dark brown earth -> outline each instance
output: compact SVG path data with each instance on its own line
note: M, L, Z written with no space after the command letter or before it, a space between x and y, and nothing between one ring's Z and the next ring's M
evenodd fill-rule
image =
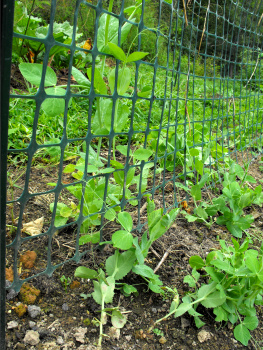
M75 226L71 225L55 235L51 243L51 266L56 265L68 260L67 264L59 266L50 278L44 275L29 282L41 292L35 304L41 308L41 314L33 320L28 313L21 317L16 316L14 308L20 300L20 295L11 300L7 300L6 314L7 322L18 321L18 328L6 330L7 349L76 349L83 350L96 349L99 331L97 327L92 324L92 320L99 317L99 307L91 297L86 300L80 297L81 292L87 294L93 291L93 282L74 278L74 273L77 267L82 265L94 269L103 268L107 257L113 253L113 248L107 245L103 251L97 250L86 254L79 264L70 260L75 254ZM253 339L246 348L234 339L232 328L230 324L215 322L212 310L201 308L197 310L204 315L205 327L197 329L192 318L186 314L176 319L171 317L156 326L159 330L160 335L148 331L154 322L168 313L171 301L148 290L142 279L130 273L124 280L132 284L136 284L139 291L139 296L127 297L116 291L112 305L107 306L118 306L127 313L128 321L120 331L120 338L115 338L110 329L111 325L110 320L104 327L105 336L102 349L159 349L204 350L263 349L263 314L262 307L257 309L260 322L257 329L252 332ZM165 286L176 287L181 299L189 289L188 285L183 283L183 279L191 270L188 261L190 256L199 255L204 258L209 251L219 248L219 238L230 241L231 237L226 228L215 224L209 229L200 223L189 223L181 214L165 235L155 242L145 262L154 269L168 250L168 256L158 271L159 276ZM20 277L23 279L45 270L47 266L47 258L48 236L44 235L22 243L19 249L19 257L29 250L38 253L34 268L28 269L18 266ZM48 229L51 217L48 205L54 201L54 194L44 194L30 198L24 211L23 224L44 217L43 233ZM30 172L29 193L41 193L50 189L49 182L56 182L58 178L57 166L51 167L36 162ZM8 199L17 198L21 195L25 179L25 169L9 166L10 180L15 181L16 187L8 185ZM262 243L263 208L254 206L247 210L254 215L255 220L248 232L252 235L259 237L253 243L258 246ZM33 346L25 345L23 341L26 331L32 328L40 334L40 344ZM12 206L9 205L7 213L7 245L13 241L16 233L11 231L12 222L11 215ZM65 291L59 279L64 275L74 281L78 281L76 288ZM260 181L263 173L259 170L259 158L250 165L250 174ZM112 232L119 228L117 224L111 223L104 228L104 240L110 239ZM13 263L12 247L7 249L6 267L11 267ZM166 188L164 193L166 201L172 201L173 193L171 188ZM19 215L19 204L13 204L14 226ZM216 197L219 190L206 190L204 197ZM136 208L130 208L135 227L138 222ZM75 339L77 331L86 334L81 343ZM155 196L156 207L160 207L162 202L162 194ZM205 330L206 339L202 344L199 340L201 330ZM70 175L63 176L63 182L72 182ZM177 200L184 199L182 192L177 194ZM142 213L142 220L145 220L146 209ZM28 237L24 231L21 236ZM72 199L64 196L64 200ZM192 208L191 201L188 207ZM34 325L28 323L34 321Z

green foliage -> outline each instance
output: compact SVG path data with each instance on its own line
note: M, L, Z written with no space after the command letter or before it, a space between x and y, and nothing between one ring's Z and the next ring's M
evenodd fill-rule
M220 240L221 249L210 252L207 256L205 261L198 256L192 256L189 261L192 268L192 274L185 277L184 281L190 287L195 289L195 291L182 298L182 303L170 311L169 315L173 314L175 318L180 316L186 312L193 316L197 327L200 328L204 323L201 319L202 315L196 310L200 304L206 308L212 309L217 322L228 321L235 325L234 332L234 337L244 345L247 345L251 336L249 331L258 327L258 320L256 313L255 305L262 305L263 283L263 244L260 251L249 249L249 239L247 238L241 245L234 239L232 239L233 245L227 245L224 240ZM200 274L196 271L201 269L204 272L207 282L203 283ZM157 324L163 319L156 321Z
M60 279L61 283L64 288L64 289L67 294L67 289L71 282L71 278L68 277L68 278L63 275Z
M103 326L106 322L106 313L112 311L111 318L113 325L117 328L123 327L127 319L120 312L117 308L105 308L105 303L112 303L115 288L118 287L122 289L124 295L129 296L133 293L137 293L137 289L133 286L123 283L116 285L116 281L123 279L131 271L140 276L147 282L149 288L156 293L163 293L160 287L162 283L159 278L150 267L144 264L145 258L147 257L149 249L152 243L164 234L175 220L180 209L173 209L168 213L163 215L163 209L155 210L155 206L153 201L149 201L147 209L148 213L149 229L149 240L145 231L139 243L138 237L133 237L131 232L133 225L132 218L130 214L126 212L122 212L118 214L118 221L124 229L115 232L112 236L112 241L106 243L111 243L117 248L112 256L107 258L105 266L108 278L102 268L97 271L81 266L76 269L75 274L76 277L93 280L94 288L94 292L90 295L83 296L86 297L92 296L95 302L101 305L101 319L96 321L100 326L100 335L98 344L101 344L103 333ZM119 249L126 250L121 254Z

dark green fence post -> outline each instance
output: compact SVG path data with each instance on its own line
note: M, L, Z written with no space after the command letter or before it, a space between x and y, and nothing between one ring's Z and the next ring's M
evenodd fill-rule
M10 87L10 81L12 42L13 25L14 5L14 1L7 0L3 0L0 5L1 17L1 42L0 75L1 79L0 88L0 103L1 107L0 122L0 349L5 349L5 299L6 295L5 290L5 239L6 203L6 188L7 166L7 150L8 128L9 95Z

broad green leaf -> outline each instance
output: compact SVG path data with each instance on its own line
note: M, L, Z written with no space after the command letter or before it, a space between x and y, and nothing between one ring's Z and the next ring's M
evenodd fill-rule
M116 219L116 212L113 208L109 208L111 209L107 210L104 216L105 218L106 219L110 221L112 221Z
M19 63L19 68L24 78L30 82L32 84L38 87L40 86L42 76L43 66L42 64L34 63ZM55 72L48 65L47 67L44 85L45 87L50 86L55 86L57 83L57 78ZM65 95L65 91L64 89L64 93Z
M130 232L132 230L133 226L133 221L131 215L127 212L122 212L118 214L118 220L125 230Z
M207 298L207 296L215 291L217 283L216 282L212 282L212 283L206 285L202 285L199 289L197 295L198 295L198 299L203 299Z
M214 308L213 313L216 315L216 319L215 319L217 322L228 321L228 312L226 312L221 306L217 306L219 307Z
M232 236L238 237L236 238L241 238L242 236L242 230L238 224L234 224L233 222L226 222L226 226L230 233L234 235Z
M115 247L123 250L127 250L131 248L133 241L133 237L131 233L127 231L123 230L117 230L112 236L112 240L114 248Z
M192 148L189 150L190 155L193 156L199 156L200 151L198 149Z
M202 196L201 191L201 189L199 185L193 185L191 189L191 194L195 199L196 200L201 200Z
M127 62L134 62L142 59L147 55L150 53L146 52L133 52L133 53L129 55L126 61Z
M127 317L120 312L121 311L115 310L113 311L112 312L111 320L113 327L114 327L118 329L123 328L127 321Z
M246 326L245 327L242 323L238 325L234 328L234 335L236 339L236 340L240 341L243 345L247 346L249 341L251 337L250 333Z
M137 289L133 286L132 285L124 284L123 288L123 292L128 296L129 296L133 293L138 293Z
M114 275L115 280L120 280L130 272L136 259L134 252L130 251L127 251L121 254L120 254L118 250L116 250L114 255L110 256L106 261L106 271L108 275Z
M72 68L72 74L74 78L80 86L81 85L85 86L89 88L90 88L91 84L90 82L77 68L73 67Z
M96 302L100 305L102 304L102 298L104 299L105 303L111 303L113 299L114 294L115 282L114 278L112 276L108 276L106 280L107 280L107 284L102 281L98 282L97 281L93 281L94 287L94 291L92 294L93 297Z
M98 272L96 271L83 266L81 266L77 268L74 275L77 277L87 279L96 279L98 275Z
M196 284L196 282L194 278L192 276L188 275L186 277L185 275L183 282L188 284L191 288L194 288Z
M192 306L190 303L181 303L177 309L177 310L174 315L175 319L176 318L182 315L193 307Z
M63 217L67 218L71 216L72 212L72 209L68 207L62 207L60 211L60 215Z
M120 47L113 43L110 43L109 41L108 46L109 48L111 53L115 58L120 60L121 61L125 62L126 60L126 56L124 52Z
M196 255L195 256L191 256L189 260L189 263L192 268L194 268L194 266L197 270L202 268L206 265L205 264L202 258Z
M224 271L225 272L230 274L234 274L235 270L230 264L230 262L218 260L219 259L211 261L211 265L213 265L219 269Z
M130 84L131 78L131 72L129 68L127 67L122 68L118 69L118 74L117 91L119 95L124 95L126 92ZM115 85L115 69L113 69L109 75L108 78L110 89L112 93L113 93Z
M220 296L220 292L218 291L216 291L212 293L206 296L206 297L202 302L201 300L201 304L207 308L214 308L221 305L225 302L226 298L226 296Z
M94 86L96 93L104 95L107 95L107 88L106 84L103 79L100 72L97 68L95 68L94 75ZM89 78L90 82L92 79L92 68L88 68L87 70L87 74Z
M243 321L243 325L247 327L249 330L253 330L257 328L259 323L257 316L247 316Z
M73 164L70 164L66 165L66 166L63 171L63 173L72 173L75 169L76 166Z
M258 254L259 253L255 250L250 249L245 252L245 263L249 270L254 273L258 273L260 268L260 266L259 262L257 258Z
M207 220L208 216L208 215L204 209L200 206L199 205L196 209L195 207L195 214L196 214L201 218L205 220Z
M159 277L153 273L155 272L148 266L146 265L137 265L132 268L132 271L137 274L145 277L151 279L155 279L155 277Z
M111 53L109 48L107 44L106 43L110 42L116 44L114 45L118 45L118 35L119 21L118 19L114 17L109 15L110 17L108 33L108 40L105 40L105 30L107 18L108 14L104 14L100 17L99 21L99 25L97 39L97 46L99 51L110 54ZM125 22L121 29L121 44L125 41L129 33L132 26L132 24L127 22ZM135 19L131 19L131 21L133 20Z
M133 157L137 160L145 161L149 159L151 156L153 152L153 151L147 148L148 149L139 148L141 149L138 149L134 152Z
M130 112L129 108L128 106L121 103L119 103L118 107L117 114L115 114L114 123L114 132L118 133L122 132L127 123Z
M203 174L204 165L203 162L197 159L195 161L195 168L198 174L202 176Z
M65 101L64 99L56 98L51 98L47 97L43 102L41 106L42 110L43 109L47 116L52 117L54 117L64 113L65 107ZM45 89L45 91L48 95L65 96L65 90L62 88L56 87L52 87L54 88L49 88Z
M127 157L128 147L127 145L118 145L116 148L118 151L126 157Z

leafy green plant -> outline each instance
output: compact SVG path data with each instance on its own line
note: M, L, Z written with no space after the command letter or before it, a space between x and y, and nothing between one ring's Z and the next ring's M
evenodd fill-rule
M214 200L214 204L217 204L222 215L217 218L216 222L220 225L225 225L232 234L236 237L241 237L243 231L249 228L254 219L252 215L244 215L243 209L253 204L262 205L263 201L262 187L258 186L253 190L244 183L249 182L256 183L255 179L242 169L242 167L237 164L232 164L228 172L225 171L223 185L224 187L222 196ZM238 176L240 183L236 181ZM226 202L230 206L226 207Z
M23 58L23 62L36 63L38 58L45 50L45 44L41 41L48 35L49 29L49 25L44 22L41 18L35 17L27 13L27 10L21 1L16 1L15 4L14 32L36 38L41 40L38 40L23 39L15 37L13 39L13 46L12 51L15 56ZM56 41L70 46L72 40L73 28L67 21L60 23L53 22L53 36ZM49 58L59 53L68 51L67 47L59 46L53 46L49 52ZM84 34L80 33L76 33L76 40Z
M105 323L105 317L107 312L112 312L116 320L120 324L119 328L125 324L126 318L121 314L117 308L105 308L105 304L112 303L115 288L121 288L125 295L128 296L132 293L136 293L137 289L133 286L126 283L116 282L124 278L131 271L144 279L150 289L156 293L163 293L160 287L162 283L159 278L150 267L144 264L145 258L147 257L149 249L152 243L163 235L169 228L174 221L180 209L172 209L169 213L163 214L163 209L155 210L155 204L150 200L147 207L149 228L149 238L147 231L142 235L140 243L138 237L132 234L133 222L131 215L127 212L122 212L118 214L118 221L122 226L123 229L115 232L112 236L112 240L108 242L102 242L102 244L108 243L113 245L116 249L113 255L108 258L105 265L106 269L106 273L100 268L98 272L82 266L77 268L74 276L93 280L94 287L94 291L91 295L95 301L101 306L101 318L97 321L100 327L100 333L98 345L101 346L103 334L103 326ZM120 254L120 249L125 251Z
M234 337L244 345L247 345L250 338L251 338L250 331L258 327L258 319L256 315L256 305L263 305L262 297L263 293L263 244L260 251L253 249L249 249L249 240L247 237L241 246L233 237L232 239L233 245L228 245L224 240L220 240L221 249L210 252L207 256L205 262L200 256L193 256L188 260L192 268L192 274L185 277L184 281L189 287L194 288L194 292L188 294L182 298L182 302L179 303L178 296L175 292L175 296L176 302L171 303L170 313L155 323L156 324L171 315L178 317L187 312L194 317L195 323L199 329L205 323L201 320L202 314L197 310L198 304L206 308L212 309L215 316L215 321L220 322L229 322L235 325L234 332ZM205 274L202 278L198 271L196 271L201 269ZM206 282L204 284L203 279L204 277Z
M64 274L60 279L61 283L64 288L64 289L67 294L67 289L71 282L71 278L70 277L66 278Z

